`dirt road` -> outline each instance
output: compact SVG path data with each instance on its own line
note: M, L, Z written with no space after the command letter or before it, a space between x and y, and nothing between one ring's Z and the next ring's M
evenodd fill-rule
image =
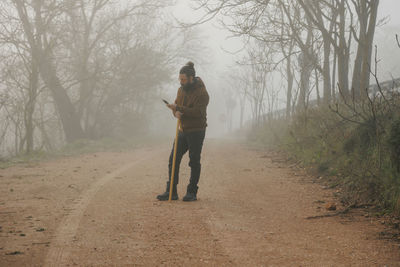
M26 164L0 170L0 266L400 266L400 246L394 242L380 239L379 234L385 227L377 220L352 211L347 215L312 219L306 217L327 214L323 203L334 201L333 191L325 189L320 185L311 183L305 175L276 160L275 156L264 151L257 151L238 144L228 143L207 139L203 152L202 171L197 202L158 202L154 197L165 189L166 167L170 146L141 148L131 152L112 153L108 152L58 159L37 164ZM181 182L178 187L179 197L183 197L190 170L186 155L181 168Z

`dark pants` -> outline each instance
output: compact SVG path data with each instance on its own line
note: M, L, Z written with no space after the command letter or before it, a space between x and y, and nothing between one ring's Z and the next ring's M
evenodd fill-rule
M187 188L188 192L197 193L198 187L197 185L200 177L201 167L200 161L202 148L205 135L205 130L200 131L190 132L179 132L177 148L175 169L174 184L179 184L179 169L182 157L189 150L189 165L191 169L191 173L190 180L189 184ZM175 141L169 158L169 181L171 180L171 176L173 161L174 147Z

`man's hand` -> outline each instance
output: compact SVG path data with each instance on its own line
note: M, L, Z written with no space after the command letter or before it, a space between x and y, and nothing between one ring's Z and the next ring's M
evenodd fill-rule
M171 110L175 112L176 110L177 105L175 104L167 104L167 107L171 109Z
M175 117L180 120L182 117L183 113L182 113L178 111L177 110L174 114Z

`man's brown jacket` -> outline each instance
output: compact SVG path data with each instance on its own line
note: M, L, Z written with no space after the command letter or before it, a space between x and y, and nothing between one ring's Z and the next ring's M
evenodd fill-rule
M199 77L195 77L194 83L191 89L185 90L181 86L178 90L177 96L175 102L177 106L177 110L183 113L181 120L181 127L184 132L187 132L203 130L207 127L207 114L206 110L209 102L209 96L205 86L203 82Z

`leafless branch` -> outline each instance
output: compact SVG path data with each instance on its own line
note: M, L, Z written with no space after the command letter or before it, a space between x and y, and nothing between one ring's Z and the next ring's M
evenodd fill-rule
M400 43L399 38L397 33L396 35L396 39L398 47L400 48Z

